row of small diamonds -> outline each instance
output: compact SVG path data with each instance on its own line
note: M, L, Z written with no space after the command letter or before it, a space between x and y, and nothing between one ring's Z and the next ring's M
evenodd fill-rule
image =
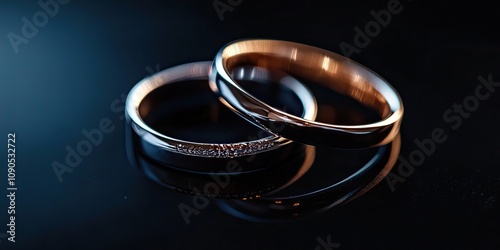
M188 146L181 144L177 144L176 148L178 152L189 155L206 157L217 158L231 158L254 154L268 149L274 147L275 143L273 140L260 140L244 143L220 144L199 145L199 146L192 145Z

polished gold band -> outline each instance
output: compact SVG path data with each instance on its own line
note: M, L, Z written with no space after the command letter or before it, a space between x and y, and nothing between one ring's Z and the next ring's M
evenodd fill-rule
M210 74L210 84L213 91L220 95L220 100L227 106L254 124L275 134L292 140L314 145L321 145L339 148L363 148L384 145L392 141L398 133L403 114L403 106L402 101L396 90L378 75L365 67L341 55L322 49L302 44L292 42L275 40L251 39L233 42L223 47L216 55ZM242 66L255 66L282 71L293 76L326 86L339 93L353 98L368 107L375 109L381 117L380 121L368 124L354 125L342 125L323 123L298 117L272 107L256 98L241 87L231 74L234 68Z

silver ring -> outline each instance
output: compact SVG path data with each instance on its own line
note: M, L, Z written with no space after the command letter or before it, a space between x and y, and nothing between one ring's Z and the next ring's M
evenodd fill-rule
M313 145L321 145L339 148L364 148L384 145L392 141L398 133L403 114L403 105L400 97L394 88L378 75L365 67L345 57L329 51L307 45L285 41L256 39L234 41L223 47L217 54L214 61L210 78L210 85L213 91L220 95L223 103L257 126L270 132L295 141ZM338 92L353 98L357 101L377 111L381 118L378 122L359 125L341 125L324 123L305 118L298 117L274 108L256 98L241 87L236 79L231 76L232 69L247 65L281 70L290 75L316 83L321 84ZM277 126L281 131L276 130Z
M143 120L139 111L141 103L147 95L160 87L171 83L192 80L207 80L207 87L211 61L190 63L166 69L142 80L132 88L127 97L125 107L126 121L131 127L134 133L140 137L143 150L149 157L163 162L167 161L172 157L172 153L183 155L207 158L232 158L258 154L264 152L273 150L291 142L291 141L273 134L261 139L231 143L205 143L182 140L160 133L152 128ZM240 80L269 81L275 81L281 83L295 93L300 100L303 108L302 118L314 120L317 112L317 104L311 92L297 80L286 75L282 74L269 73L269 71L261 68L254 67L253 69L243 68L236 71L235 77Z

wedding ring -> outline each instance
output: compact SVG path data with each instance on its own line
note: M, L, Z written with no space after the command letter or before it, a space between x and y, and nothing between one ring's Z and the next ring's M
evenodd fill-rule
M378 75L365 67L341 55L322 49L302 44L285 41L273 40L251 39L236 41L224 46L217 54L213 63L210 75L210 88L220 96L220 100L238 114L255 125L272 133L296 141L313 145L322 145L337 148L364 148L384 145L392 141L398 133L403 114L403 105L400 97L394 88ZM381 120L373 123L356 125L343 125L324 123L303 117L298 117L275 108L256 98L242 87L232 72L234 68L242 66L255 66L284 71L288 74L302 80L323 85L341 94L351 97L362 104L377 111Z
M211 143L191 141L175 138L152 128L144 119L154 107L146 101L152 93L164 86L173 83L181 83L185 81L199 80L206 81L206 93L212 95L208 85L208 78L211 62L195 62L174 67L164 70L144 79L134 86L129 93L126 100L125 109L127 126L134 135L142 153L155 160L187 170L204 172L213 170L215 165L225 163L217 159L237 158L246 156L264 154L279 148L290 143L291 141L273 134L265 137L251 140L227 143ZM238 80L244 80L262 82L276 82L293 92L298 98L302 107L302 114L298 114L307 119L314 120L317 112L317 104L311 92L297 80L285 74L256 67L249 68L235 68ZM285 152L281 152L281 157L285 157Z

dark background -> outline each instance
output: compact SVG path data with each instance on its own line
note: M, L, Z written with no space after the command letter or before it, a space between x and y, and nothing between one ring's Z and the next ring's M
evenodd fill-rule
M122 113L113 108L137 81L155 71L188 62L210 60L222 45L239 38L275 38L304 43L341 53L340 42L353 43L354 27L364 28L373 18L369 11L387 9L387 1L346 2L334 1L245 1L226 12L221 22L212 1L71 1L60 8L27 44L21 44L16 54L7 37L9 31L21 35L22 17L30 19L42 8L34 1L7 1L0 3L0 136L6 141L8 132L16 132L16 196L16 244L1 238L0 249L108 249L112 248L151 249L316 249L318 236L340 244L339 249L493 249L499 247L500 133L500 89L493 93L454 131L442 118L445 111L474 93L480 75L500 82L499 8L476 1L461 3L455 1L423 2L401 0L402 12L392 16L391 22L359 53L350 57L384 77L398 90L405 103L401 155L407 157L416 147L413 140L429 138L433 129L442 127L449 137L404 181L397 183L392 193L385 180L368 193L348 205L300 221L278 224L264 224L242 220L226 214L211 204L187 225L177 209L180 202L191 203L191 198L160 187L129 165L125 155ZM115 127L113 132L104 136L103 142L70 173L65 173L61 184L50 165L55 161L63 163L68 145L73 147L84 138L81 131L97 128L102 118L109 118ZM0 187L0 225L7 224L7 149L0 153L1 170ZM0 226L0 237L8 227Z

